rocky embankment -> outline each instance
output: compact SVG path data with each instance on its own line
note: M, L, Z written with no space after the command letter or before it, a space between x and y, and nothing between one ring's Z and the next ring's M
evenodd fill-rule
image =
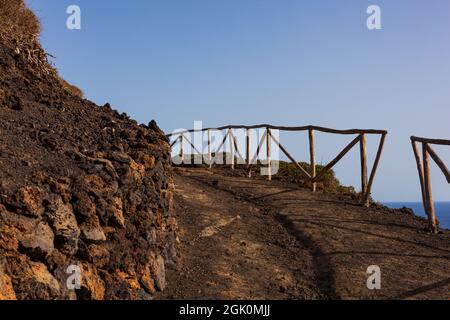
M37 35L28 35L14 29L0 33L0 299L150 299L154 293L165 288L165 267L175 261L176 222L173 216L173 184L170 163L170 147L162 131L152 121L148 126L140 125L107 105L100 107L82 97L67 86L48 63L46 56L36 39ZM81 273L81 286L80 290L70 290L66 282L78 267ZM8 5L16 2L19 15L23 11L29 17L30 13L19 0L7 0ZM6 7L2 6L0 13L4 19Z

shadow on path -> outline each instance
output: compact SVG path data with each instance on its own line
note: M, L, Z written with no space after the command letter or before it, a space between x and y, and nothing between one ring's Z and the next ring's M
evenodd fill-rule
M420 294L424 293L443 287L450 285L450 278L428 285L424 286L418 288L401 294L390 299L395 300L402 300L406 299L411 298Z
M340 298L335 289L334 272L330 262L318 244L299 230L288 218L272 210L270 211L278 222L294 237L295 237L301 247L305 248L312 256L314 266L315 282L317 287L325 298L331 300L338 300ZM235 190L221 187L220 185L212 185L208 180L192 176L185 176L188 178L206 185L219 191L226 192L235 196L242 196L239 190ZM257 206L266 206L266 203L262 204L258 197L250 197L243 200ZM285 191L279 192L279 194L295 191L298 189L290 189Z
M309 251L313 258L315 278L315 283L321 291L328 299L337 300L339 297L335 289L335 276L330 261L319 246L311 238L307 236L288 219L287 217L280 214L276 214L276 219L288 230L290 234L296 238L299 243Z

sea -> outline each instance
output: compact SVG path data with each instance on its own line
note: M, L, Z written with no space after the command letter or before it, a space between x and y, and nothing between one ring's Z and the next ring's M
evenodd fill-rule
M440 228L450 229L450 202L435 202L435 209L437 218L440 222ZM405 207L413 209L416 215L423 217L427 217L422 202L388 202L383 204L388 207L393 209L397 209Z

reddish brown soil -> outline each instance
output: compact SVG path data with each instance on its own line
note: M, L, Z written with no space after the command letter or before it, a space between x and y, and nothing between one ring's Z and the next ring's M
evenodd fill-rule
M426 221L408 214L376 207L367 209L335 195L317 194L280 181L251 180L237 176L225 176L223 170L212 172L205 169L176 169L176 189L177 217L180 227L180 253L182 258L176 270L170 270L168 288L158 299L450 299L450 232L446 231L436 236L428 234ZM367 267L377 264L381 269L382 290L367 290Z

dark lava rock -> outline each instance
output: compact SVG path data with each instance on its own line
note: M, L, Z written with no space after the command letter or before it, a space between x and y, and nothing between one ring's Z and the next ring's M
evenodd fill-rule
M173 184L170 157L170 147L164 134L153 120L148 126L140 126L125 114L121 115L108 104L100 107L70 91L47 61L46 55L34 37L23 37L22 42L13 41L14 35L4 33L0 30L0 286L0 298L39 299L149 299L156 290L163 290L166 283L165 265L173 263L175 257L176 221L173 217ZM80 268L82 277L81 290L72 291L66 288L67 278L71 275L66 272L70 266ZM11 4L23 5L22 0L10 0Z

